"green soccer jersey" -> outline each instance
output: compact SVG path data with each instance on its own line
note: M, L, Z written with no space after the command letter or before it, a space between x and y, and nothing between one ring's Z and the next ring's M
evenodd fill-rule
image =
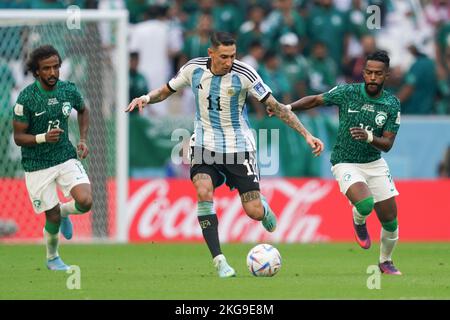
M60 135L60 140L56 143L44 143L31 146L21 146L22 158L22 164L25 172L29 172L43 169L51 167L77 157L76 150L69 140L68 133L68 118L73 107L80 112L84 107L83 99L73 82L58 81L55 89L48 91L43 89L38 80L20 92L13 112L15 121L28 123L28 128L27 133L34 135L45 133L54 128L60 128L65 131Z
M350 127L359 127L372 131L374 136L380 137L385 130L396 134L400 125L400 102L396 97L384 89L382 95L376 99L369 97L365 90L364 83L338 85L323 95L324 100L326 105L337 105L339 108L339 126L337 139L331 155L331 161L332 165L339 163L366 163L381 159L381 152L370 144L363 141L354 140L351 136L350 131Z

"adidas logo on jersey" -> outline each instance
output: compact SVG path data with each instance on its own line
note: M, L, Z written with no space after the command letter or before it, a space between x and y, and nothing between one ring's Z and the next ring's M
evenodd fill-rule
M202 85L201 84L201 83L197 85L196 88L199 89L203 89Z

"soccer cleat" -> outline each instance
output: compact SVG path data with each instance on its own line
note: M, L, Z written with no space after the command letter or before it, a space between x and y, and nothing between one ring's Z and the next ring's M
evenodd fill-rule
M47 260L47 267L49 270L58 271L66 271L70 269L70 267L65 264L61 259L59 256L50 260Z
M357 242L361 247L361 248L366 249L370 248L371 244L370 236L369 236L366 223L365 223L361 225L357 225L353 220L353 225L355 233L355 237Z
M394 266L393 261L386 261L382 263L379 263L379 268L382 273L392 275L401 275L402 273Z
M73 232L73 226L69 216L65 217L61 217L61 219L60 230L65 239L69 240L72 238Z
M264 228L269 232L274 232L277 224L276 217L270 208L269 207L267 213L264 217L262 221L261 221Z
M216 267L218 274L220 278L225 278L232 277L236 276L235 270L230 266L228 264L224 255L222 254L217 256L213 259L214 266Z

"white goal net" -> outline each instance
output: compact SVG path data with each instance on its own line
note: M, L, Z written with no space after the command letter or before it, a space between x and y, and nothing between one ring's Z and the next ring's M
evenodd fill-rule
M41 240L45 214L35 215L31 206L26 189L20 159L20 148L15 145L12 133L12 108L20 91L35 80L31 74L26 72L25 62L30 52L35 48L44 44L51 44L58 50L63 60L60 72L60 79L74 82L82 94L86 104L90 110L90 124L88 138L90 153L87 159L83 160L92 184L94 203L90 214L73 217L75 241L108 240L124 240L118 225L117 213L124 210L127 191L127 182L128 152L127 148L128 132L126 115L123 111L128 102L128 59L126 45L128 11L77 10L74 6L67 10L0 10L0 220L0 224L17 225L17 231L12 235L4 237L0 236L0 240ZM75 111L72 113L69 126L69 135L74 146L78 140L78 125Z

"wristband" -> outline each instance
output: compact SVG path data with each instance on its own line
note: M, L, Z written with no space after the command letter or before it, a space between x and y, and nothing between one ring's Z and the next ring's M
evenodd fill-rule
M150 101L150 99L149 95L143 95L139 98L141 99L145 99L144 100L147 105Z
M373 140L373 132L368 130L366 130L366 131L368 135L366 142L369 143L371 143Z
M40 134L39 134L35 136L36 142L38 144L45 143L46 141L46 134L44 133Z

